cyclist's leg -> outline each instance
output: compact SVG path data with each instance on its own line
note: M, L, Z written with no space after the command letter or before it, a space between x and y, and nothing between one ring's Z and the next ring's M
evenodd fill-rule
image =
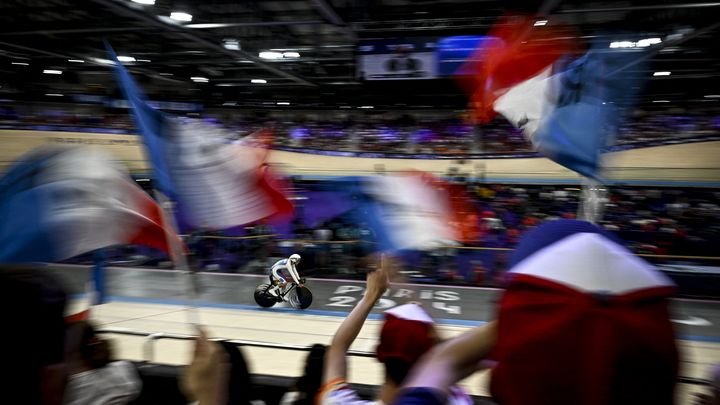
M280 290L285 288L286 281L279 270L273 267L272 272L273 285L269 292L274 295L278 297L280 296Z

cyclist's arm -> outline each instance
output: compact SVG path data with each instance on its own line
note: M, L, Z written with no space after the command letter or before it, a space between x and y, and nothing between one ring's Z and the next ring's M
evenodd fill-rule
M286 268L291 275L296 284L300 284L299 276L297 270L296 270L294 265L288 260L286 264Z

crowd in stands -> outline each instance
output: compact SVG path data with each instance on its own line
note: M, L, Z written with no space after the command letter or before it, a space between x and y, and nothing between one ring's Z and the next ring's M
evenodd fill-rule
M96 109L90 109L86 111L73 109L72 107L66 108L50 108L38 110L34 109L17 109L10 106L4 106L0 105L0 125L14 125L31 127L38 126L79 128L79 130L85 128L91 131L95 129L105 129L128 133L134 131L134 124L131 116L127 114L103 112Z
M529 230L544 222L562 218L576 218L581 188L564 186L518 186L495 184L469 183L467 190L477 214L478 233L476 239L461 246L451 246L424 251L405 252L405 270L418 281L453 283L476 285L497 285L507 267L507 255L504 249L515 248L519 239ZM313 197L312 184L295 181L297 216L291 223L258 225L248 228L246 235L253 239L216 239L222 234L211 232L197 232L187 238L196 267L211 271L242 272L265 272L273 258L285 256L294 251L303 251L303 271L312 276L325 275L329 276L362 277L362 258L371 248L371 231L355 220L344 215L324 220L310 227L304 217L312 211ZM636 253L651 255L712 256L711 252L720 241L720 192L709 189L672 189L612 186L609 190L600 225L626 242L628 247Z
M423 117L421 113L407 114L397 112L362 116L338 112L324 114L299 112L291 118L263 113L213 112L185 113L193 117L205 119L209 124L220 125L228 130L228 136L236 139L257 133L263 129L270 129L273 133L271 142L274 147L325 150L339 152L352 152L461 155L471 153L513 153L532 152L532 147L520 131L501 118L479 126L469 125L460 115L449 113L446 118ZM78 110L72 108L20 109L9 106L0 106L0 126L50 126L92 130L97 129L130 133L135 131L131 116L124 110L105 110L101 108ZM642 142L710 136L720 134L720 115L691 116L683 113L656 113L638 112L635 116L627 120L618 131L616 143L620 145Z

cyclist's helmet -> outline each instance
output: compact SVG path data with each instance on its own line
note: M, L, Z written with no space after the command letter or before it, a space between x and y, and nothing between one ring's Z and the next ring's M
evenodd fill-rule
M297 254L292 254L289 258L290 261L293 265L297 265L301 260L301 256Z

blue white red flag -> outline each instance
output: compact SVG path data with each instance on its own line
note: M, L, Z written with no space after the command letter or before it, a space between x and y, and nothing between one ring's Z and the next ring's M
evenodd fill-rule
M108 47L111 58L115 63L115 71L119 85L131 105L134 116L152 162L156 188L176 203L176 213L179 228L183 230L196 228L211 229L226 229L273 217L292 215L293 207L280 188L276 177L264 161L266 153L231 143L220 129L198 120L175 117L156 110L147 103L145 97L123 65L118 61L114 52Z
M168 252L168 238L178 238L174 232L163 225L162 209L140 188L134 184L122 167L113 161L111 156L96 149L53 147L39 149L24 156L8 170L0 180L0 262L10 263L59 261L101 248L115 245L142 244Z
M362 179L360 205L361 219L373 233L373 239L379 251L427 249L462 241L468 234L460 219L469 212L457 212L452 192L438 179L427 173L414 171L399 175L370 177Z
M568 36L558 29L543 26L535 27L532 19L518 19L501 25L490 34L502 39L482 50L485 54L481 61L464 67L465 80L471 87L471 104L474 115L480 121L489 122L498 112L515 126L522 129L537 151L556 162L587 177L600 179L601 153L612 142L621 118L620 113L641 82L637 66L626 68L643 55L623 49L609 49L606 44L591 49L578 58L572 57L573 44Z

